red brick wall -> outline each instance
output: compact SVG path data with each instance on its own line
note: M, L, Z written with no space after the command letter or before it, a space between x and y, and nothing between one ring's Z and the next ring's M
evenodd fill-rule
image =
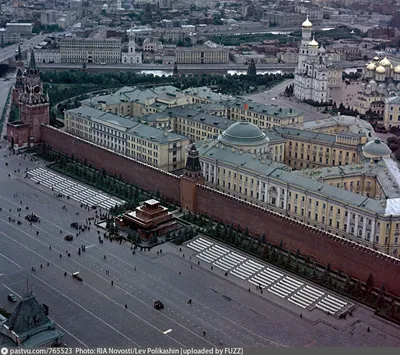
M121 175L125 181L137 185L145 190L157 192L158 189L163 196L176 202L180 203L180 192L179 177L173 175L132 159L118 155L113 152L95 145L63 132L49 126L42 126L42 138L45 143L49 145L55 150L71 155L82 161L86 159L89 164L98 169L104 169L111 174Z
M196 211L228 224L241 225L243 229L248 227L250 233L259 237L265 232L267 240L273 244L278 245L283 241L284 247L296 253L299 247L301 254L308 255L320 263L326 265L330 263L333 269L340 269L345 273L362 281L366 281L371 272L375 281L375 285L379 287L384 283L387 291L400 297L400 261L343 239L315 229L274 213L206 187L197 185L196 194ZM147 190L154 191L160 190L161 195L180 203L180 187L179 178L147 165L119 155L73 136L47 126L42 126L42 136L45 142L57 150L74 156L81 160L86 159L93 166L100 169L104 168L110 173L120 175L127 181ZM182 188L182 193L189 193L188 188L190 184L185 184Z
M384 283L387 291L400 297L400 261L357 244L315 229L274 213L206 187L197 185L197 212L211 216L216 219L229 224L240 225L242 229L248 227L250 234L261 237L264 232L267 240L275 245L279 245L282 239L285 248L295 253L299 247L301 254L308 255L322 264L326 265L330 263L333 269L340 269L345 273L364 282L368 279L369 273L373 274L375 284L378 288Z

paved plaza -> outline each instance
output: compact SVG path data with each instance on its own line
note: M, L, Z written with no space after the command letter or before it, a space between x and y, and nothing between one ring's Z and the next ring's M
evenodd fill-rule
M108 196L102 192L91 189L84 185L42 168L36 168L28 171L29 178L36 183L40 184L47 187L56 192L68 197L85 205L92 206L96 206L108 210L113 207L125 203L125 201L112 197Z
M105 231L92 224L90 229L77 235L70 222L83 224L96 215L96 211L84 208L78 200L59 196L50 188L60 184L46 185L25 177L26 172L41 168L50 173L43 162L32 159L30 155L11 155L7 149L0 149L0 306L11 312L17 304L7 301L7 295L12 292L18 297L23 296L27 288L27 279L39 303L49 305L50 316L65 335L64 342L71 347L198 347L299 347L400 346L400 328L375 316L371 309L357 304L351 317L341 320L318 309L315 302L332 306L332 297L343 302L350 302L323 289L304 281L206 238L192 240L195 250L185 246L178 247L171 243L165 243L149 251L137 251L133 254L130 243L99 242L97 237ZM304 309L288 299L304 302L319 290L325 294ZM281 297L269 291L285 292L297 282L304 284L287 296ZM31 225L23 218L30 213L37 215L41 221ZM157 311L153 306L155 300L161 300L166 307ZM76 281L70 274L78 271L84 282ZM41 181L60 179L71 180L59 174ZM73 242L64 240L66 234L74 234ZM255 288L259 284L265 285L263 295ZM77 252L82 245L86 245L86 252ZM229 277L224 277L225 269L229 270Z
M228 247L224 246L202 237L198 237L185 245L196 252L196 257L236 277L271 293L290 302L303 309L312 310L316 308L328 313L338 316L343 313L354 307L353 303L344 300L327 292L310 285L304 281L288 275L284 272L261 262L252 260L246 256L234 251Z

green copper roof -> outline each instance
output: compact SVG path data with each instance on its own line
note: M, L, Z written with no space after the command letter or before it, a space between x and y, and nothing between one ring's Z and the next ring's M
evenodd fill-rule
M246 121L240 121L242 122L237 122L228 127L218 138L221 143L225 143L229 145L246 146L257 146L267 144L269 140L267 136L255 125Z

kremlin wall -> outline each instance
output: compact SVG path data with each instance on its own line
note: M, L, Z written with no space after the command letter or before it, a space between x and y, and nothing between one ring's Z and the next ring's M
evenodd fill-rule
M295 252L299 249L302 255L307 255L312 259L323 265L330 263L333 270L341 270L346 274L363 282L367 280L370 273L373 275L375 286L379 287L384 284L387 292L400 297L400 282L396 275L400 275L400 260L381 253L291 219L202 185L181 178L130 158L123 156L84 140L58 130L52 127L42 125L42 138L44 142L55 150L84 161L98 169L104 169L110 174L121 175L124 181L135 184L144 189L155 192L159 191L163 196L179 204L184 201L184 205L190 207L195 212L207 215L214 219L229 224L239 225L243 228L248 228L250 235L259 236L265 233L267 241L278 246L282 240L285 249Z

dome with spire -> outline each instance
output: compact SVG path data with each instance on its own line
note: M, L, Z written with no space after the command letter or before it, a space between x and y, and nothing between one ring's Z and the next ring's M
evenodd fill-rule
M372 71L374 71L376 69L376 65L374 63L370 62L367 66L366 69Z
M314 37L312 40L313 41L310 41L308 45L314 47L318 47L319 44L318 43L315 39Z
M307 15L306 21L303 22L302 25L303 28L311 28L312 26L312 24L309 20L308 16Z
M387 58L386 56L384 59L379 62L380 65L384 67L388 67L392 64L391 63Z
M384 74L386 72L385 68L381 65L380 65L376 68L376 72L379 74Z

